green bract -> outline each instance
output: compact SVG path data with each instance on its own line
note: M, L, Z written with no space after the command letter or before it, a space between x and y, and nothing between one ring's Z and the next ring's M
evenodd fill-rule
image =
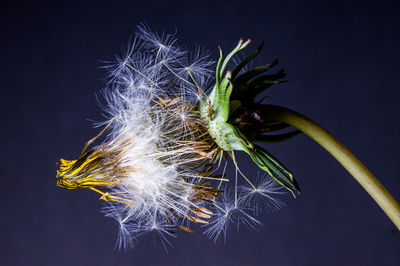
M262 104L255 102L255 97L274 84L283 82L279 79L285 76L282 70L276 74L272 75L261 75L277 63L276 61L272 64L256 67L247 71L243 71L244 67L261 51L262 45L254 52L242 61L231 71L227 71L228 64L233 56L245 48L250 44L251 40L245 42L241 39L236 47L224 58L222 50L220 48L220 57L217 64L216 71L216 83L214 88L205 100L201 103L200 108L201 117L207 124L209 133L214 139L218 146L225 151L233 151L237 150L245 151L259 167L270 175L280 184L290 191L294 195L294 191L300 191L297 183L290 171L267 151L252 142L268 142L268 138L278 140L283 140L287 139L288 133L279 135L269 136L262 135L264 128L271 132L274 126L277 130L288 126L285 125L268 122L262 120ZM256 123L250 123L250 118L245 116L250 112L253 116L251 119L257 118ZM298 132L291 132L289 136L295 136ZM248 136L241 132L248 132Z

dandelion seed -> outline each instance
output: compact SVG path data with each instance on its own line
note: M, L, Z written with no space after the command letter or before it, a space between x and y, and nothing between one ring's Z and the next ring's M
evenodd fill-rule
M245 185L239 187L240 195L240 200L243 205L248 206L253 206L254 211L257 216L260 210L264 208L269 211L275 211L286 205L278 196L286 193L279 184L275 182L272 178L264 173L262 174L259 173L256 178L252 179L252 181L256 188L250 186L246 183Z
M238 231L241 224L242 224L249 229L254 230L256 226L261 225L261 222L251 215L249 213L251 210L250 206L240 204L244 202L240 200L238 205L232 198L232 195L229 190L224 193L221 199L216 200L215 205L215 210L214 218L206 228L204 234L215 242L222 236L225 242L227 237L227 233L230 225L235 225Z

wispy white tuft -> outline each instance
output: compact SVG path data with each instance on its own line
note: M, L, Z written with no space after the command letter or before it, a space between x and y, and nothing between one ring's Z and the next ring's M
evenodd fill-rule
M96 190L108 204L103 210L106 216L114 218L119 226L119 233L116 248L132 247L138 237L147 232L156 232L160 237L165 248L169 243L167 236L173 236L175 228L190 231L190 222L206 224L205 234L215 240L221 236L226 237L229 224L238 227L242 224L249 228L253 228L261 223L250 214L258 214L258 198L266 200L265 206L270 209L277 209L284 204L274 196L282 193L270 178L260 177L256 185L236 187L234 193L219 188L227 179L216 178L211 175L215 168L208 168L207 162L214 164L222 157L222 153L207 132L206 126L200 118L198 107L199 102L205 100L207 93L212 87L213 63L206 52L198 47L194 53L190 53L178 46L175 37L169 34L157 35L142 24L137 35L122 57L118 57L115 63L108 65L111 80L101 94L105 119L102 125L108 125L107 136L104 142L89 152L96 154L87 164L86 173L77 175L81 178L92 177L91 184L97 180L101 186ZM93 169L88 166L93 163Z
M120 231L116 247L131 247L134 243L133 239L146 232L159 232L166 241L166 236L172 235L176 226L187 228L188 220L201 221L197 216L208 216L206 206L210 204L201 200L197 201L192 200L202 191L198 187L207 176L201 174L197 167L212 154L207 154L208 148L197 147L206 141L204 136L204 125L195 109L204 92L209 86L211 61L203 50L199 49L193 54L189 55L187 51L177 46L175 36L167 34L158 35L148 30L147 26L140 26L137 36L123 57L117 58L117 62L108 66L111 80L108 87L101 92L104 114L108 118L102 125L110 124L104 148L110 153L114 150L118 155L117 161L122 173L116 173L117 185L112 186L110 193L110 204L104 208L105 215L114 218L118 223Z
M235 201L232 192L231 194L229 190L224 193L222 198L217 200L215 203L215 212L213 219L206 227L204 234L215 242L222 236L226 242L228 229L232 226L235 226L238 230L241 224L249 229L254 230L257 225L261 225L261 222L250 214L248 213L252 211L251 207L241 203L244 201Z
M274 211L278 210L286 204L279 198L279 195L287 194L278 183L273 180L270 176L265 173L259 174L251 181L254 186L247 185L249 184L247 183L237 189L240 191L240 199L241 203L247 206L252 206L254 211L257 216L261 210L265 210L270 211Z

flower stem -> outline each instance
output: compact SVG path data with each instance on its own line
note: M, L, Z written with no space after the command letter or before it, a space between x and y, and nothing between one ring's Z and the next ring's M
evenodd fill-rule
M342 143L323 128L313 121L301 114L289 109L283 107L271 105L264 105L263 114L264 119L283 122L300 130L310 137L328 151L333 157L339 161L342 165L363 187L377 203L400 231L400 205L369 170L345 147Z

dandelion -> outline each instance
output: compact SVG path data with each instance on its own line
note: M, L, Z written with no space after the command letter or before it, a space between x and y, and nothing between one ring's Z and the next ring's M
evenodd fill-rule
M262 44L246 58L232 65L233 58L250 44L250 40L240 40L236 47L225 57L220 47L220 57L213 71L213 63L202 49L198 49L192 54L179 47L173 35L165 34L160 36L141 25L138 34L123 57L107 67L110 71L110 83L100 94L105 120L97 125L104 127L100 133L85 144L76 160L61 159L60 168L57 172L57 185L67 189L89 189L100 194L100 199L107 203L103 210L105 216L115 218L120 228L116 246L120 248L133 246L138 238L146 232L156 232L164 242L168 244L167 236L174 236L176 229L192 232L191 222L206 225L205 234L214 240L223 235L225 239L229 224L243 224L250 228L261 224L254 216L258 215L261 205L271 210L279 209L284 203L276 196L282 194L281 187L287 189L294 196L301 191L291 172L277 159L257 143L285 141L303 132L315 139L338 159L363 184L372 182L376 185L366 188L389 214L394 210L398 212L390 216L395 222L400 216L400 208L387 191L375 191L380 184L350 152L328 133L311 121L290 110L280 107L265 104L255 99L272 85L284 82L284 70L268 74L278 62L252 68L247 64L261 52ZM235 155L239 151L244 151L265 174L258 178L250 178L241 171ZM228 155L235 166L235 177L226 176ZM297 130L279 133L293 125ZM217 173L224 159L225 163L221 174ZM240 186L239 177L245 184Z
M169 35L159 38L141 26L138 37L124 58L119 58L111 71L111 81L107 89L103 90L101 94L104 105L104 114L107 119L103 124L104 128L96 137L87 142L76 160L61 160L60 168L57 173L57 186L69 189L88 188L100 194L100 199L109 203L104 210L105 215L118 221L120 231L117 246L122 247L132 246L136 237L144 232L155 231L172 236L176 227L192 233L189 222L208 224L213 213L214 201L223 192L216 184L229 180L215 174L214 164L223 157L221 150L207 130L207 125L201 117L198 102L207 94L204 90L210 77L210 62L200 49L190 57L175 45L175 40ZM88 147L104 134L104 141L93 148Z
M57 172L58 186L69 189L88 188L99 193L102 199L110 204L105 210L106 216L114 217L119 223L121 228L118 246L131 246L131 238L142 232L156 230L171 234L175 227L191 232L187 221L206 224L212 213L206 206L222 192L208 181L212 180L227 181L223 178L212 176L212 163L217 158L218 148L206 129L206 125L200 118L196 103L199 91L193 89L195 80L190 81L182 78L179 73L184 67L181 63L182 50L172 47L168 36L166 45L160 40L155 39L155 35L142 30L134 46L125 59L120 59L113 72L112 83L102 94L105 105L104 109L107 120L101 133L87 143L76 160L61 160L60 170ZM202 60L197 53L191 66L199 71L191 73L199 84L206 80L208 73L200 70ZM90 145L107 131L104 142L94 148L87 150Z

